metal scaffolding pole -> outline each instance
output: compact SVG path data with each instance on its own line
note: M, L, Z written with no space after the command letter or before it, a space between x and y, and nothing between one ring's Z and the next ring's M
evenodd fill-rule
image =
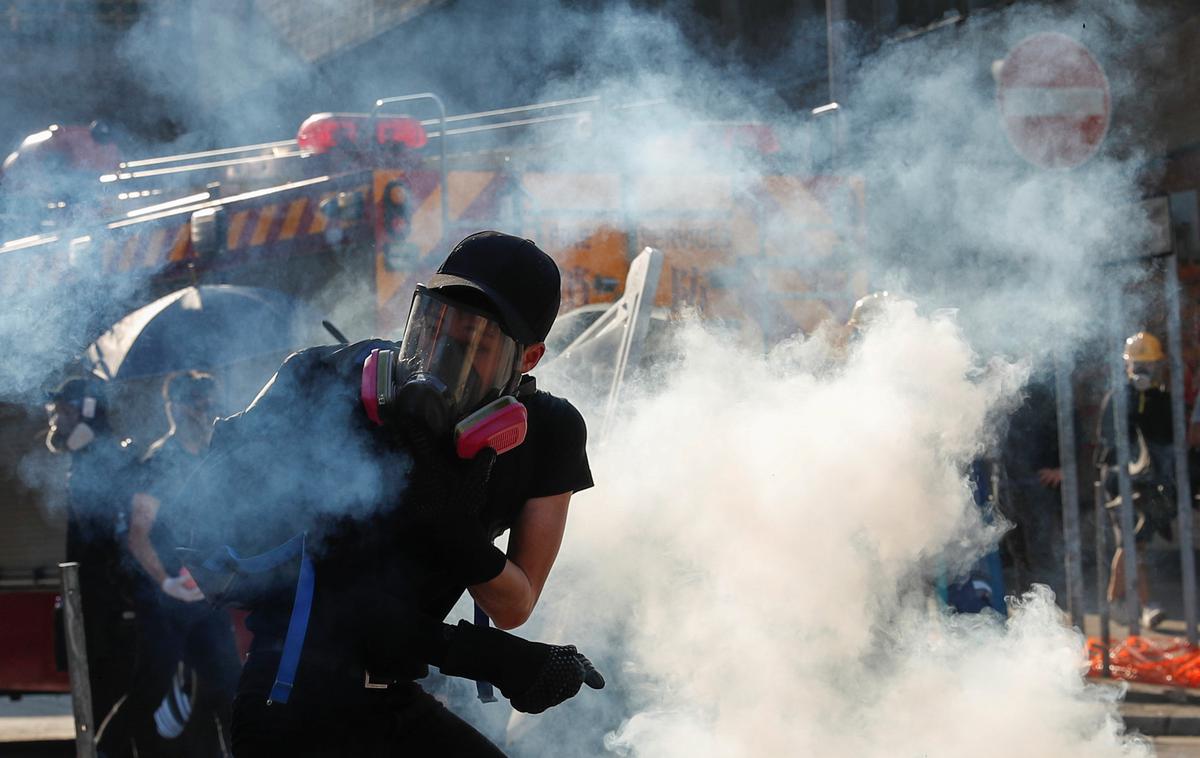
M1096 568L1097 604L1099 611L1100 637L1102 646L1102 671L1104 676L1110 676L1110 649L1111 643L1110 610L1107 595L1107 587L1109 580L1109 557L1107 546L1109 530L1105 504L1105 495L1103 482L1098 479L1093 484L1094 525Z
M847 42L847 0L826 0L828 83L830 104L838 104L846 99ZM840 108L836 108L831 115L833 119L832 130L833 143L831 152L835 166L843 160L847 142L843 117Z
M1170 385L1172 405L1175 480L1177 499L1177 512L1183 592L1183 603L1187 640L1193 645L1197 644L1197 615L1195 561L1193 538L1192 496L1188 466L1187 422L1184 395L1184 369L1177 256L1173 254L1164 259L1165 274L1164 283L1167 312L1168 352L1170 363Z
M1056 403L1060 464L1062 475L1060 490L1062 502L1063 526L1065 546L1065 566L1067 607L1074 625L1082 629L1084 619L1082 553L1080 529L1078 474L1072 379L1073 369L1073 358L1064 352L1056 354Z
M76 735L76 754L78 758L97 758L92 717L92 705L84 623L79 580L79 563L60 563L66 642Z
M1130 635L1138 635L1140 631L1140 601L1137 591L1138 564L1135 537L1135 518L1132 487L1129 471L1131 456L1129 433L1127 384L1122 350L1114 350L1110 373L1110 385L1112 389L1110 409L1114 417L1114 440L1117 456L1117 469L1120 498L1120 518L1123 554L1125 605ZM1115 313L1117 309L1113 308L1109 311Z

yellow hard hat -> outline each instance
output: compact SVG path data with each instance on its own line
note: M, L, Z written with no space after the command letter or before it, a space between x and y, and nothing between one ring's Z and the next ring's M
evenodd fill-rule
M1166 356L1158 339L1152 333L1141 331L1126 339L1123 355L1124 360L1134 362L1151 362L1164 360Z
M856 302L846 326L857 329L866 328L869 324L880 316L891 296L887 291L878 291L865 295Z

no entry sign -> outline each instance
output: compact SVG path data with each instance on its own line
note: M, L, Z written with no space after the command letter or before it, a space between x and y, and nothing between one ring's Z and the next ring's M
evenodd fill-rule
M998 101L1006 131L1016 150L1031 163L1046 168L1070 168L1082 164L1097 151L1107 131L1110 122L1111 104L1108 82L1102 68L1083 45L1065 35L1054 33L1040 33L1027 38L1013 48L1003 62L998 78Z

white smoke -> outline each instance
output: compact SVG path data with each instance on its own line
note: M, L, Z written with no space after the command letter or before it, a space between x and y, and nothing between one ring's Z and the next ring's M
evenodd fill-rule
M874 287L902 287L921 304L902 303L843 359L829 343L831 331L787 342L765 356L749 341L736 346L699 328L684 339L682 364L630 402L612 436L590 448L597 489L576 496L560 559L527 635L578 644L609 676L610 688L581 695L539 719L516 716L509 724L507 749L518 755L595 755L602 749L630 756L1148 756L1148 742L1124 734L1114 691L1086 683L1085 643L1043 587L1010 602L1010 614L948 615L930 601L935 574L954 576L995 546L1002 527L986 523L973 499L966 468L996 439L1028 373L1028 364L994 358L1075 351L1106 328L1104 293L1138 274L1098 265L1100 260L1142 255L1148 228L1139 200L1143 158L1131 145L1127 111L1147 95L1127 65L1160 21L1127 3L1081 3L1063 8L1021 7L972 19L964 29L885 47L862 62L844 108L850 140L835 171L866 180L867 245L841 258L869 272ZM1080 38L1110 71L1115 120L1107 145L1090 163L1072 172L1044 172L1025 165L1009 146L995 104L991 65L1028 34L1057 30ZM634 82L639 95L671 97L678 105L655 113L660 125L720 117L717 94L754 93L756 83L742 72L710 66L656 16L611 10L578 82L599 90ZM669 176L661 185L676 193L704 171L734 175L747 187L771 167L702 150L665 151L616 131L626 143L603 153L624 170ZM797 266L814 265L808 231L784 223L773 235L794 241ZM793 112L749 109L770 123L803 131ZM547 387L587 406L589 390L548 378ZM945 305L958 310L958 321L920 316ZM558 82L549 94L563 96L574 84ZM620 79L611 70L623 59L631 69Z
M989 64L1029 32L1057 30L1081 36L1113 75L1113 107L1126 110L1144 91L1118 63L1152 35L1134 3L1097 2L1049 11L1019 8L968 22L967 34L890 46L864 63L845 108L850 143L837 172L865 178L870 234L859 263L879 286L905 282L926 311L940 304L961 307L963 327L900 307L842 362L821 338L789 341L767 356L696 329L685 338L684 363L659 387L645 388L610 439L590 450L598 487L574 499L566 543L527 636L577 643L611 682L537 718L513 722L511 752L532 755L696 755L939 756L982 755L1071 756L1146 755L1148 747L1123 736L1112 695L1084 683L1083 639L1068 628L1043 590L1014 605L1012 617L940 615L926 600L933 573L962 569L997 540L974 506L964 470L995 433L993 422L1010 406L1024 369L988 360L997 348L1021 353L1074 345L1094 333L1100 272L1088 265L1091 253L1135 254L1147 231L1137 210L1139 155L1108 150L1078 173L1039 174L1011 154L995 111ZM170 71L151 80L205 111L224 99L213 133L286 138L305 112L360 107L374 97L427 88L466 100L464 93L541 89L539 100L603 93L616 102L663 97L676 105L654 109L644 120L661 128L747 115L803 132L750 72L699 54L670 17L615 4L594 13L569 5L529 4L527 14L484 13L490 3L458 3L444 23L420 21L419 34L337 84L283 54L277 39L240 45L238 14L218 14L197 27L189 57L207 73L182 82ZM687 185L700 167L750 186L768 167L703 148L664 150L660 132L629 116L597 125L597 139L554 164L593 166L610 173L660 172L668 192ZM18 379L0 373L0 390L26 391L52 370L43 356L74 332L43 327ZM175 42L176 36L149 21L121 50L131 61ZM6 313L5 344L17 345L42 300ZM301 78L309 97L302 103L250 74L267 66L277 79ZM111 298L56 308L64 323L94 317ZM652 216L655 198L642 194L643 207L622 208L622 223L636 228ZM775 223L772 236L806 242L806 231ZM536 56L529 62L527 26L537 32ZM797 265L811 264L805 244L796 244ZM353 92L353 105L333 95Z
M974 502L965 471L989 437L994 413L1005 410L1024 378L1024 366L994 362L985 370L951 319L923 317L903 301L831 372L828 345L820 339L789 342L765 357L696 328L687 331L685 360L668 385L633 403L621 428L591 452L598 489L577 495L559 565L542 602L542 632L593 653L614 686L600 693L585 691L539 725L518 718L512 747L529 756L565 743L590 756L600 749L577 738L583 725L609 718L614 698L627 710L608 722L607 749L633 756L959 756L963 755L1108 756L1149 754L1144 743L1123 737L1112 691L1085 684L1084 638L1070 629L1045 587L1012 604L1012 614L950 615L931 606L934 573L959 570L981 555L998 535Z

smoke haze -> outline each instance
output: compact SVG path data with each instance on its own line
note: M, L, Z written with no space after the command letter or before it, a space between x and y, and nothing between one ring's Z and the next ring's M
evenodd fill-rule
M994 614L950 615L929 606L935 572L959 572L982 554L1000 533L976 506L964 473L993 434L994 415L1009 403L1026 375L1022 365L994 363L985 371L951 319L919 317L910 303L899 303L833 375L826 371L829 346L818 339L784 344L767 357L729 345L697 328L687 334L686 358L669 384L629 408L629 421L592 452L598 489L578 495L555 577L542 600L540 633L575 644L600 659L614 691L584 693L535 725L518 716L519 755L539 755L599 721L608 724L607 747L623 755L1030 756L1145 755L1149 749L1122 736L1112 692L1084 684L1083 638L1069 627L1045 587L1014 603L1008 621ZM624 701L627 713L605 712L609 697ZM571 754L595 754L594 743Z
M1020 357L1085 345L1104 323L1101 294L1126 275L1089 265L1094 258L1136 256L1150 233L1138 201L1142 155L1112 149L1074 172L1038 172L1021 163L1006 142L995 106L990 64L1029 33L1057 29L1082 39L1108 68L1116 111L1130 107L1142 85L1112 63L1136 54L1158 22L1130 4L1097 1L1048 10L1010 9L970 22L974 43L932 37L889 46L863 61L844 107L848 142L832 172L865 180L870 234L861 246L846 229L831 250L810 250L806 230L779 225L770 237L798 240L783 258L799 267L843 265L863 271L873 287L900 289L910 296L845 356L831 331L793 337L764 356L761 345L693 324L680 337L681 360L659 385L637 387L614 434L590 447L597 488L577 496L560 558L527 636L577 644L608 675L609 689L582 694L544 717L514 719L507 727L514 755L750 756L1148 756L1147 745L1123 736L1112 694L1084 683L1083 638L1069 628L1044 588L1014 603L1010 617L947 615L929 608L928 587L936 571L964 569L994 545L1002 527L987 524L974 504L965 469L995 441L1028 369ZM600 93L611 102L666 99L644 115L603 121L586 148L573 144L563 164L593 163L618 174L663 174L662 193L676 193L703 172L728 175L734 190L752 186L774 169L770 161L663 140L684 124L746 116L774 124L783 138L813 129L761 86L746 65L714 62L667 16L616 4L593 12L572 4L533 11L539 42L529 66L477 67L469 81L479 99L494 87L544 99ZM89 338L79 332L120 298L84 287L76 299L33 292L7 309L0 335L12 358L0 372L0 393L29 393ZM338 108L348 93L318 80L303 107L288 97L252 98L259 89L220 54L206 85L243 93L245 132L287 138L304 113ZM379 96L422 89L453 90L463 79L439 65L442 78L378 66L365 55L353 92ZM456 49L454 40L484 35L486 18L450 11L444 23L420 21L426 35L405 56ZM237 17L216 15L205 22L220 51L245 55ZM160 25L129 37L121 54L138 60L164 44ZM201 109L222 98L181 89L168 70L151 80ZM651 189L625 215L634 226L650 220L658 203ZM547 388L586 407L595 388L549 382ZM239 131L226 110L204 125L219 136ZM284 81L304 70L281 53L273 70ZM1128 122L1117 119L1109 144L1128 136ZM505 40L481 55L500 57L517 43ZM856 293L847 288L836 316L843 320ZM761 332L796 331L795 322L781 322ZM939 308L958 308L958 318L927 315ZM791 48L768 65L791 65Z
M592 449L598 489L577 496L566 543L532 629L595 654L615 687L585 694L539 721L515 715L508 728L512 748L524 756L579 743L578 755L594 754L599 743L622 755L1029 756L1147 755L1148 744L1124 735L1112 693L1084 683L1083 642L1042 587L1011 603L1010 618L934 613L927 601L935 571L962 571L994 545L1003 527L987 524L975 505L965 470L998 438L1029 368L993 357L1071 353L1107 334L1105 295L1141 274L1096 263L1141 255L1151 232L1139 200L1143 156L1128 149L1132 125L1118 114L1105 151L1074 172L1034 170L1015 157L998 118L990 63L1030 33L1059 30L1081 39L1110 71L1114 108L1120 114L1145 91L1117 62L1135 56L1159 21L1128 4L1080 3L1069 10L1015 9L972 22L983 29L889 46L863 62L844 108L849 140L836 171L866 179L870 238L854 260L869 271L872 284L911 294L840 365L830 331L784 344L768 355L696 329L684 338L682 362L664 383L639 388L616 432ZM719 94L756 92L753 79L706 64L656 18L615 12L580 77L689 105L655 112L658 125L717 117ZM748 185L769 168L646 140L605 154L629 170L665 171L684 183L703 170L730 172ZM630 58L649 62L616 80L603 70ZM1147 304L1132 300L1121 318L1136 324ZM555 384L551 374L548 388L586 399L589 389ZM758 103L766 121L804 128ZM791 253L802 267L817 253L799 245ZM941 308L955 309L958 319L922 316Z

